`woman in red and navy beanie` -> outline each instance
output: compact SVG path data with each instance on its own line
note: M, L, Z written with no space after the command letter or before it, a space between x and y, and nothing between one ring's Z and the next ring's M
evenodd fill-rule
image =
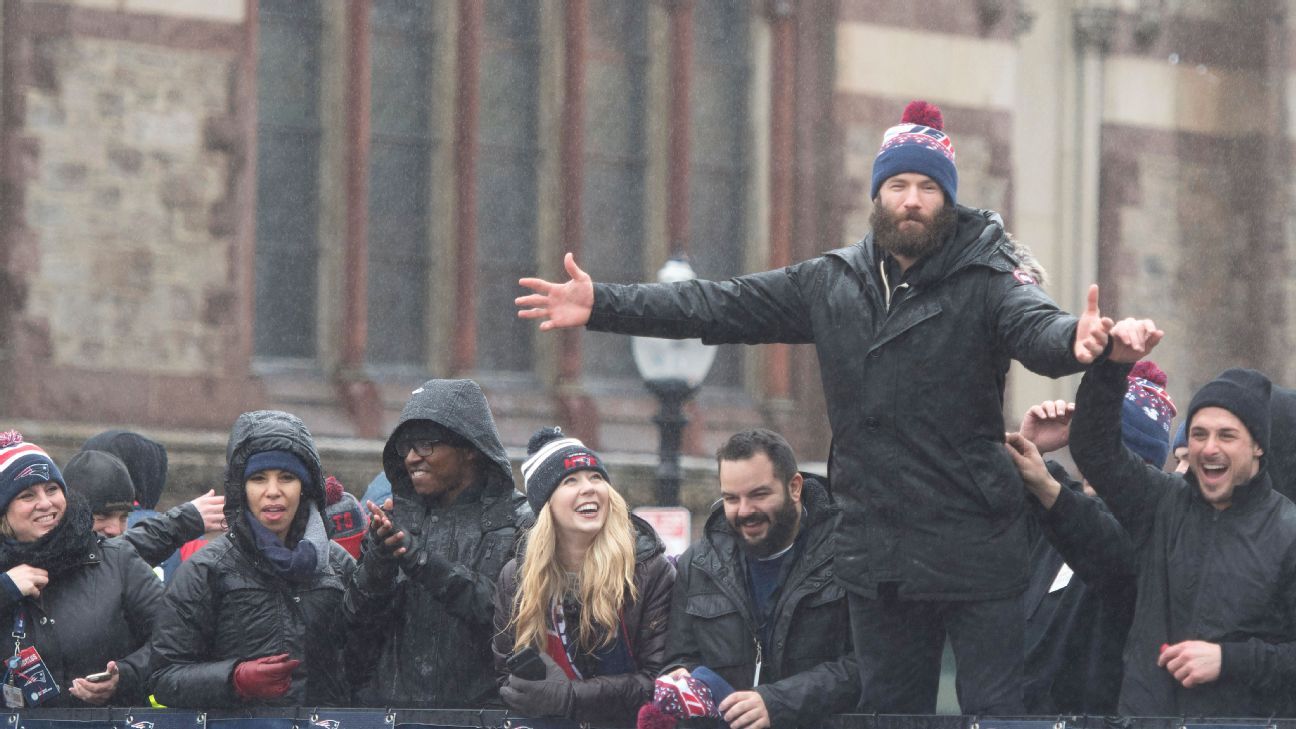
M90 705L138 705L147 699L149 626L154 624L162 598L162 585L134 549L119 540L101 540L93 531L91 509L83 497L67 491L62 473L41 447L24 441L17 431L0 434L0 625L13 625L15 655L38 653L45 667L43 682L19 677L12 685L21 690L22 706L83 707ZM106 672L107 680L89 682L87 675ZM40 667L28 666L26 672L33 675Z

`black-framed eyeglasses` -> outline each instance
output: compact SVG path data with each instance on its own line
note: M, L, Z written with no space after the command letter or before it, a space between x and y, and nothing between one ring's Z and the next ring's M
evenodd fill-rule
M407 457L412 450L420 457L427 457L432 454L436 445L445 442L434 438L403 438L397 442L396 446L397 454L403 458Z

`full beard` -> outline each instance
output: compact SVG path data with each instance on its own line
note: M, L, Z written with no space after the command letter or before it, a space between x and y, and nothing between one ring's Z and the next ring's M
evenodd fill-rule
M785 496L784 505L771 515L760 514L756 521L768 521L769 525L765 534L759 541L749 542L741 533L741 524L752 521L752 517L731 524L739 535L739 544L749 556L759 559L764 559L787 547L791 541L797 525L797 514L800 504Z
M901 256L915 260L921 259L939 249L952 232L956 223L956 213L953 206L945 205L928 220L916 214L894 212L876 202L870 218L876 246L894 256ZM900 229L900 223L908 220L918 221L923 224L921 229L916 231L904 231Z

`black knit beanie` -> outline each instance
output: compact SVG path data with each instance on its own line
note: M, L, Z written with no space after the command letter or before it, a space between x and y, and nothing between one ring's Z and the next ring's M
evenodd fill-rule
M1205 407L1220 407L1235 415L1246 426L1252 437L1265 453L1269 452L1270 430L1270 399L1272 386L1270 380L1263 374L1255 370L1242 368L1232 368L1223 372L1198 390L1190 402L1187 421L1191 431L1191 424L1196 412Z
M540 429L528 441L528 458L521 466L526 497L533 511L538 514L564 479L572 473L588 470L596 472L611 481L600 457L576 438L564 436L558 427Z
M111 453L94 450L82 450L72 457L62 471L69 490L81 494L87 501L93 514L105 515L118 511L130 511L133 507L135 490L128 469L123 461Z

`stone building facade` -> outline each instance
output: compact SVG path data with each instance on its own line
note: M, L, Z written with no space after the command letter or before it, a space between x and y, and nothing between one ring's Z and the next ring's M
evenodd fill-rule
M609 453L652 453L655 404L637 379L625 338L595 334L542 335L512 315L519 275L560 276L562 251L572 250L597 280L646 281L671 253L687 253L702 277L724 277L786 264L855 240L867 229L869 172L882 132L915 97L940 104L957 151L961 202L997 209L1050 270L1049 292L1066 308L1080 308L1087 283L1100 282L1105 312L1154 317L1169 333L1157 356L1179 401L1226 365L1257 366L1290 386L1290 168L1293 4L1288 0L933 0L920 4L877 0L4 0L0 29L0 357L0 414L69 447L85 432L111 425L163 433L201 452L244 409L273 406L300 413L316 432L368 469L407 392L428 376L472 376L486 387L507 443L520 446L537 426L556 421ZM805 459L826 459L829 436L810 348L725 348L691 412L688 452L703 457L731 430L763 423L785 430ZM1034 401L1073 394L1076 379L1054 382L1014 370L1006 411L1011 421ZM705 459L690 476L705 483Z

